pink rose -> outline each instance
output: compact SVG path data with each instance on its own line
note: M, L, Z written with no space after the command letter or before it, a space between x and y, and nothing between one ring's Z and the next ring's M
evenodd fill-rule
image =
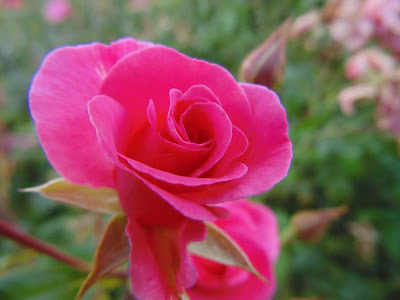
M266 300L271 299L275 291L276 285L274 273L274 266L279 254L279 231L277 221L273 212L268 208L262 205L245 200L241 200L230 203L226 206L231 210L231 216L227 219L215 221L215 223L226 232L242 247L254 265L268 280L269 284L264 283L253 275L246 271L238 268L224 265L193 255L192 259L198 273L198 277L196 285L191 289L187 291L191 300L241 300L245 299L254 300Z
M43 9L43 13L46 20L50 23L57 24L62 22L71 15L71 11L72 11L70 2L67 0L48 0L45 4L44 8Z
M217 65L188 57L171 48L126 38L107 46L97 43L56 49L46 57L33 81L30 92L30 107L40 141L48 158L57 171L70 182L93 187L108 187L117 189L122 206L129 218L127 234L131 241L131 280L134 292L139 299L169 299L176 294L175 283L179 291L195 283L195 273L185 249L189 242L204 238L204 227L200 221L216 219L227 216L227 209L215 205L226 201L230 201L265 192L286 175L292 155L285 112L275 93L262 86L237 83L229 72Z

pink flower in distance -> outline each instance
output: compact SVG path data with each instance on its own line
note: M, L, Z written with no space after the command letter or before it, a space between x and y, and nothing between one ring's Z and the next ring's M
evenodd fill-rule
M24 4L24 0L0 0L0 7L2 6L17 10L22 8Z
M266 300L271 299L275 291L276 285L274 270L274 264L278 257L280 248L279 243L279 232L277 220L273 212L268 208L260 204L252 202L248 200L242 200L229 203L225 207L230 209L231 213L230 218L216 221L215 224L221 228L231 236L244 250L254 265L270 283L267 285L253 275L246 271L238 268L224 265L193 255L192 259L198 273L198 279L196 285L187 292L191 300L241 300L245 299L258 300Z
M70 2L67 0L48 0L45 4L44 8L43 9L43 13L46 20L50 23L56 24L61 23L71 15L72 10Z
M276 94L262 86L237 83L229 72L217 65L188 57L168 47L124 38L107 46L97 43L56 49L47 56L33 80L30 92L30 107L40 141L51 163L62 176L73 183L95 187L110 187L118 191L122 206L129 218L127 234L131 242L131 281L135 295L141 300L168 299L175 297L176 291L172 286L176 283L179 292L195 283L195 272L186 253L186 244L204 238L204 227L200 221L217 219L227 216L228 210L216 204L265 192L286 176L292 155L285 112ZM174 255L168 254L174 248Z
M372 48L364 49L360 51L353 55L347 60L345 70L346 77L353 80L361 78L371 72L375 72L380 73L386 75L390 73L395 69L396 65L396 61L393 57L378 49Z
M384 45L390 49L400 57L400 0L367 0L364 5L363 10L363 14L373 22L374 26L374 33L378 40Z

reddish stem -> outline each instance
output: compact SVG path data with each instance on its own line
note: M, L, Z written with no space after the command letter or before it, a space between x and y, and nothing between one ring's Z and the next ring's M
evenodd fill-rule
M31 248L41 253L48 255L56 260L68 265L76 269L86 272L90 272L90 268L89 264L82 260L69 255L50 245L44 242L26 234L16 229L0 219L0 235L8 238L14 241L23 246Z

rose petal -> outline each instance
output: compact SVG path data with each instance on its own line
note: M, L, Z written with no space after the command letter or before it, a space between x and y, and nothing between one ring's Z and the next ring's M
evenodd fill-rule
M241 180L243 185L248 188L247 195L255 195L263 193L272 188L278 182L286 176L292 159L292 145L288 135L288 124L285 111L277 95L266 87L258 85L248 84L241 84L241 86L246 93L252 108L253 116L253 134L247 136L249 140L249 149L241 159L249 167L249 171Z
M212 91L203 85L195 85L183 94L182 92L176 89L171 89L169 93L170 97L170 105L166 121L166 129L168 134L177 142L188 147L192 147L197 148L202 146L203 144L194 143L190 141L188 137L185 129L182 123L181 116L192 104L197 103L205 103L212 102L220 104L219 100L216 97L212 92Z
M144 300L152 300L156 299L163 300L178 299L179 295L183 293L185 288L193 286L196 280L196 272L190 261L187 246L190 242L199 241L205 238L205 227L201 222L185 219L181 217L174 225L166 226L147 226L130 219L126 231L131 244L130 263L130 277L132 288L138 298Z
M134 174L149 188L160 197L170 204L174 208L185 216L192 219L197 220L206 221L204 220L210 221L222 218L226 218L229 214L228 210L222 207L206 205L200 204L196 202L192 201L188 201L187 199L180 197L168 192L156 185L150 182L138 174L136 173ZM140 194L135 192L134 194Z
M118 155L121 157L135 170L142 173L142 175L146 174L145 178L153 182L153 179L157 179L161 181L168 183L177 184L187 186L197 186L210 185L215 183L227 181L239 178L246 174L248 168L243 163L238 163L225 170L224 174L219 177L213 178L191 177L181 176L167 172L151 167L140 162L129 158L121 154ZM163 186L163 182L157 182L157 185Z
M60 48L50 53L43 62L41 67L34 79L30 91L30 108L37 130L40 141L50 162L59 173L70 182L87 185L94 187L106 186L113 187L112 174L113 165L105 158L97 141L96 133L90 121L87 112L87 102L98 93L103 79L114 64L123 57L130 53L151 45L147 43L143 43L127 38L115 42L108 46L96 43L74 47L66 47Z
M118 152L125 149L132 133L131 129L132 127L130 119L125 109L117 102L108 96L98 95L88 102L88 110L92 124L96 130L98 138L98 142L101 146L101 150L104 154L112 162L118 160Z
M150 189L139 179L133 174L122 168L117 168L116 173L116 177L118 193L122 208L129 217L133 218L139 222L150 225L158 225L174 223L176 219L180 218L181 214L157 194Z
M202 143L194 143L190 141L186 133L185 129L180 127L172 117L168 114L166 121L160 119L157 114L153 101L151 100L147 109L148 118L150 122L152 128L158 132L160 136L160 138L165 139L166 143L176 143L181 146L188 149L198 149L211 148L213 144L213 141L209 141ZM173 89L170 92L170 112L175 105L176 98L181 96L182 94L179 90ZM159 124L166 122L166 126L164 128Z
M247 151L249 144L248 140L244 133L237 127L233 125L232 130L232 140L225 154L221 160L211 170L205 174L205 176L215 178L219 178L224 175L232 165L233 161L237 159Z
M202 143L210 140L214 141L214 147L211 153L200 167L191 174L191 177L197 177L211 169L224 155L231 143L232 137L232 124L229 118L221 107L214 103L193 103L182 116L182 123L184 124L190 140Z

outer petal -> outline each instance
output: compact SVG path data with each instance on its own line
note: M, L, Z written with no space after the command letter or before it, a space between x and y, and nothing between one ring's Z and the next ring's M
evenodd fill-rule
M292 144L288 136L288 124L285 111L279 100L278 96L274 92L263 86L251 84L241 84L242 89L244 90L249 100L252 109L253 121L253 130L252 134L247 136L249 140L249 149L241 159L249 168L248 173L242 179L241 184L248 189L246 197L266 192L286 176L292 159Z
M87 109L87 102L99 93L100 85L110 69L118 60L130 53L151 45L152 44L137 42L132 39L122 39L108 46L96 43L74 47L66 47L60 48L50 53L43 62L32 83L30 91L30 110L36 125L39 138L49 160L56 170L64 177L71 182L93 186L113 186L112 173L113 166L104 156L98 143L95 131L89 120Z
M180 217L175 223L168 226L147 226L130 219L126 231L130 241L131 246L130 261L130 278L133 291L136 297L142 300L169 300L174 299L178 300L184 289L193 286L196 280L196 271L191 264L187 250L187 246L190 242L199 241L205 238L205 226L200 222L190 220Z

